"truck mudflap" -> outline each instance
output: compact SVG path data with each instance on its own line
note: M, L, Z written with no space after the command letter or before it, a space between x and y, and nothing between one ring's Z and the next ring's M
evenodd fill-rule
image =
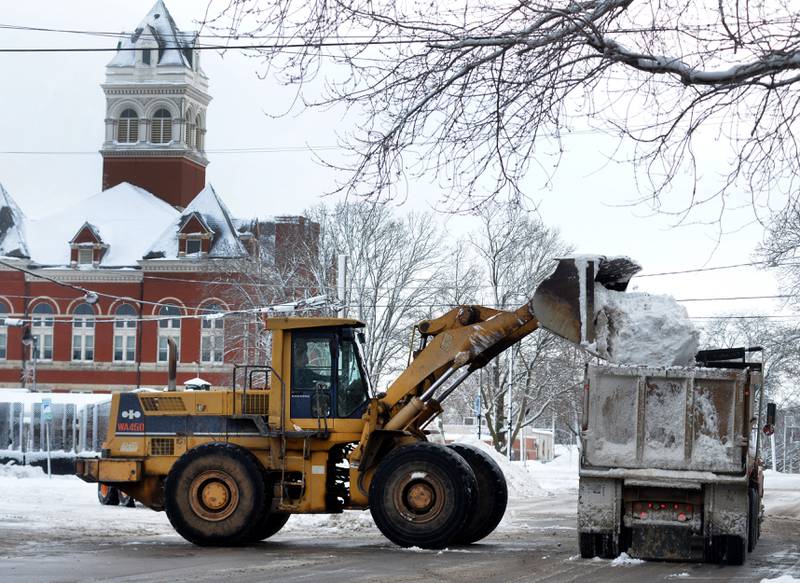
M107 483L124 482L137 482L141 480L143 474L142 469L142 459L116 459L94 458L80 458L76 460L76 475L83 480L90 483L99 482Z

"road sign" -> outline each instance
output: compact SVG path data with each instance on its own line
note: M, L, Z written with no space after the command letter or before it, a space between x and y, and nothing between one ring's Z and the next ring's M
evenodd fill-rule
M474 403L474 416L476 417L480 417L481 415L481 397L480 393L475 396Z
M52 405L51 399L47 398L42 398L42 416L45 421L50 422L53 418L51 405Z

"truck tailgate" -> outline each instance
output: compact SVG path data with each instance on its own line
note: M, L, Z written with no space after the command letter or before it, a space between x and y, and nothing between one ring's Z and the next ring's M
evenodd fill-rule
M742 472L743 466L745 393L747 389L748 372L744 370L659 368L590 365L587 369L588 397L586 402L584 439L585 449L584 465L603 468L675 469L723 472Z

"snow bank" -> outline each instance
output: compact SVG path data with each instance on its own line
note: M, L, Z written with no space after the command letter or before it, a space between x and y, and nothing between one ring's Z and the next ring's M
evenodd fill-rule
M464 443L479 448L490 456L499 465L505 476L509 492L509 497L520 498L527 498L537 496L543 496L547 494L539 485L536 481L535 477L530 473L518 462L509 461L506 457L495 450L494 447L478 440L476 436L459 436L458 443Z
M596 324L595 329L597 354L614 363L656 366L683 366L692 365L699 345L699 333L688 318L688 312L670 296L633 292L618 292L605 289L601 284L595 284L595 296Z
M0 478L14 478L18 479L27 478L39 478L46 477L45 469L34 466L26 466L18 465L14 462L9 462L0 466Z
M759 583L800 583L800 579L799 579L787 574L774 578L762 578Z
M613 566L634 565L643 564L645 561L641 559L631 558L627 553L623 552L619 556L612 560L610 564Z
M767 517L786 518L800 521L800 497L798 493L800 489L800 474L786 474L769 470L765 470L764 484L765 490L764 504Z

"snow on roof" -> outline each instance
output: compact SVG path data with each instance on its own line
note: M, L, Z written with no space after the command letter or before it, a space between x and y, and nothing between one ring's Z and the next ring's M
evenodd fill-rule
M194 46L198 33L180 31L163 1L158 0L130 36L122 39L119 44L118 51L108 64L109 67L120 67L135 66L136 52L130 49L137 48L141 40L144 49L154 40L158 48L158 65L191 67L191 50Z
M200 377L195 377L184 382L184 386L201 386L206 385L210 386L211 384L210 382Z
M188 216L194 213L201 215L204 221L215 234L207 257L214 258L227 258L245 256L247 252L239 239L230 213L211 185L207 185L192 201L184 210L163 232L156 242L150 248L145 257L150 258L178 258L178 231Z
M26 218L16 203L0 183L0 255L22 258L31 256L26 241L24 225Z
M178 213L172 206L142 188L124 182L116 186L87 198L65 210L41 219L27 221L26 226L31 259L42 265L70 265L70 240L87 221L103 234L103 242L110 246L102 258L101 267L136 266L138 260L142 258L152 241L149 233L161 231L176 220Z

